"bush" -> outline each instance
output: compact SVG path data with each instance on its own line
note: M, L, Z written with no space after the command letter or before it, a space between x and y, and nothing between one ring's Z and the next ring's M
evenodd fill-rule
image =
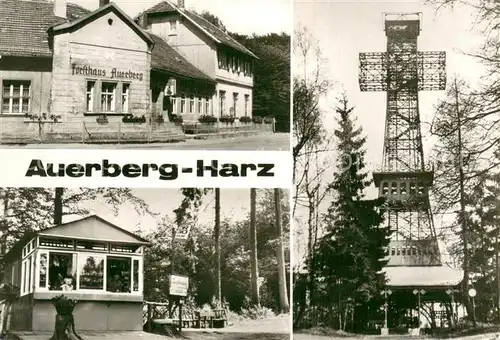
M268 124L272 124L273 122L273 117L266 117L263 119L264 123Z
M248 123L252 122L252 118L247 116L243 116L245 117L241 117L239 118L240 122L244 123Z
M122 122L125 123L140 123L138 124L146 123L146 118L144 115L139 117L140 116L135 116L131 114L127 114L122 118Z
M198 120L200 123L213 124L217 122L218 121L217 117L210 115L201 115Z
M172 114L170 118L171 122L176 123L183 123L183 117L181 115L173 114Z
M235 119L235 117L233 116L224 115L219 118L219 121L225 123L234 123Z
M96 118L96 122L99 124L107 124L109 121L106 115L101 115Z
M263 122L263 118L258 116L254 116L253 118L253 122L259 124L261 124Z

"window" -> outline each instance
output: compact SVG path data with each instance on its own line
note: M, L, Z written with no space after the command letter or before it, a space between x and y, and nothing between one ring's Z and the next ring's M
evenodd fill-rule
M101 111L104 112L115 112L116 106L116 96L115 96L117 85L118 84L114 83L103 82L101 86Z
M168 29L169 27L168 35L177 35L177 22L176 20L172 20L168 22Z
M197 113L201 114L203 110L203 101L202 97L198 97L197 104Z
M233 93L233 108L232 106L233 110L232 115L235 116L236 116L237 105L238 97L238 93Z
M194 113L195 107L195 99L194 95L191 94L190 96L189 109L189 113Z
M47 269L48 254L46 253L41 253L40 255L40 259L39 278L39 285L42 289L47 287Z
M97 242L81 241L77 241L76 244L76 248L79 249L92 250L103 251L107 251L108 247L108 244L103 242Z
M40 246L54 248L66 248L73 249L74 245L73 240L58 239L44 238L40 238Z
M136 245L118 244L111 244L111 252L124 253L140 253L140 247Z
M107 261L107 265L106 270L107 274L106 285L106 290L110 292L129 293L131 292L131 259L123 257L112 257L108 256Z
M245 96L245 103L244 110L245 116L248 116L248 112L249 98L250 97L247 93Z
M175 97L170 97L170 104L172 109L172 113L174 113L174 115L177 111L177 98Z
M105 260L104 256L84 255L80 255L79 268L78 272L79 274L79 289L98 290L104 289L104 264Z
M66 253L53 253L52 251L49 255L49 269L48 273L49 279L49 290L54 291L70 291L76 289L75 285L76 281L76 254Z
M3 80L2 103L2 107L1 112L8 114L24 114L29 113L30 105L30 93L31 81L25 81Z
M205 100L205 114L212 114L211 110L210 109L210 101L209 97L206 97Z
M135 259L133 261L133 290L134 292L138 292L139 290L139 260Z
M95 87L96 82L94 81L88 81L87 84L87 91L86 110L88 112L93 112L94 110Z
M123 83L122 86L122 96L121 100L122 106L122 112L124 113L128 113L129 111L129 96L130 84L128 83Z
M226 92L224 91L220 91L219 98L220 96L220 116L223 116L225 113L225 98Z
M186 113L186 96L183 92L181 95L181 104L180 113L182 114Z

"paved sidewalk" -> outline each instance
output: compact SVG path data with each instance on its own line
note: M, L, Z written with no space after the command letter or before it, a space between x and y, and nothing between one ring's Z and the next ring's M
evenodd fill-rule
M106 149L141 149L174 150L241 150L290 151L290 134L284 133L276 133L274 134L268 134L253 136L243 136L224 138L218 138L202 140L198 139L188 139L185 141L171 143L111 144L85 144L77 143L55 144L34 144L20 145L22 144L1 145L0 147L6 149Z

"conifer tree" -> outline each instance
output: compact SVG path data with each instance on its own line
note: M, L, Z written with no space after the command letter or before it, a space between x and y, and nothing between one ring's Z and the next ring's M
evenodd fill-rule
M327 299L333 304L336 322L332 326L342 330L353 331L365 327L369 318L369 310L378 310L372 306L380 299L380 292L384 284L385 278L381 271L384 265L385 249L389 241L389 232L382 226L383 218L382 213L383 199L364 200L364 191L371 183L365 168L364 158L365 154L364 145L366 141L361 127L356 127L351 115L354 108L349 106L345 95L336 110L339 115L338 122L339 128L334 131L339 159L332 183L329 186L333 199L325 216L326 232L315 252L315 268Z

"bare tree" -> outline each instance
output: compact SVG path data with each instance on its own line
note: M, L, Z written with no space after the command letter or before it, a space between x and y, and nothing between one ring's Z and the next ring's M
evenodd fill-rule
M258 267L257 244L256 216L256 189L251 187L250 192L250 243L251 251L251 281L252 303L257 306L260 306L260 300L258 282Z
M284 238L282 224L281 199L281 191L277 187L274 191L275 217L275 222L277 233L277 242L276 251L278 266L279 285L280 307L280 311L283 313L288 313L290 309L288 296L285 260L284 248L283 239Z

